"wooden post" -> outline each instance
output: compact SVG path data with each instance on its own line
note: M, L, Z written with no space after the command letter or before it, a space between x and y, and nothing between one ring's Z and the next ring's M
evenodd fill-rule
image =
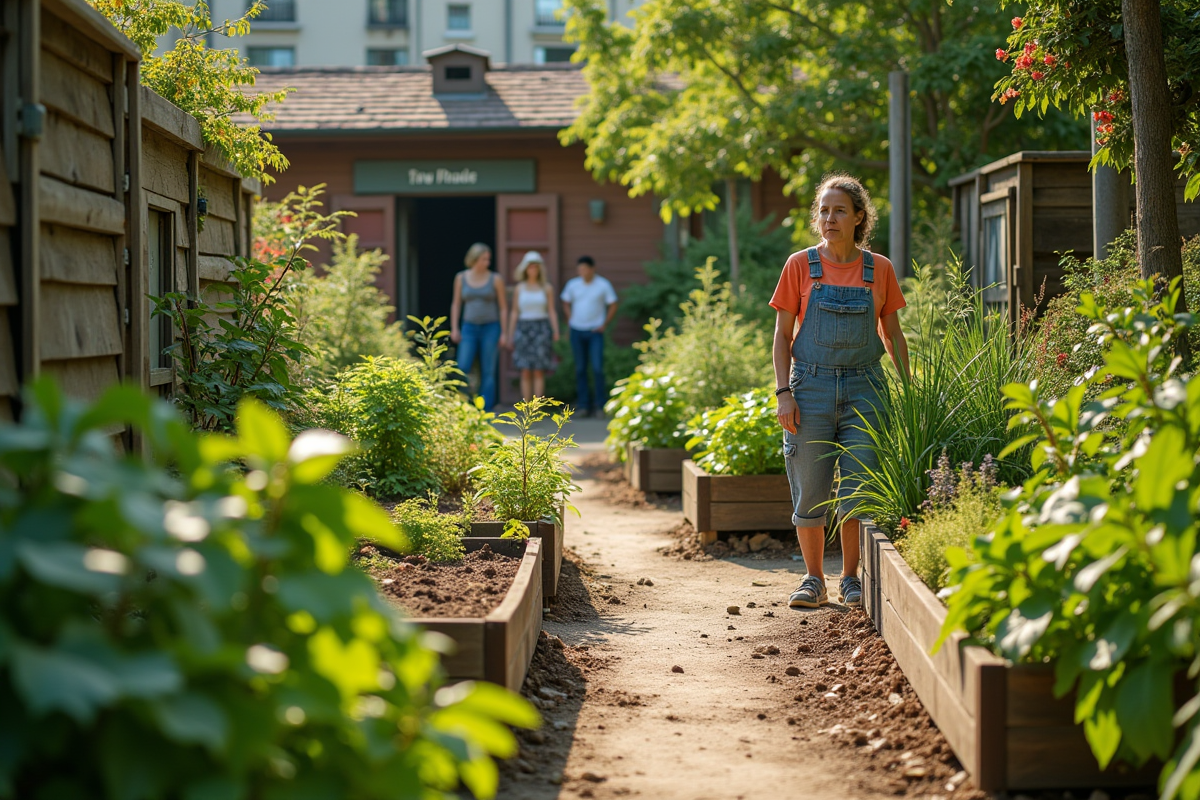
M911 139L911 108L909 100L908 76L905 71L891 71L889 75L889 196L891 207L889 230L889 254L898 278L906 276L911 268L911 166L912 162Z
M1107 258L1109 245L1130 225L1129 200L1130 181L1128 175L1107 166L1097 166L1092 175L1093 230L1093 255L1097 260ZM1091 123L1092 135L1092 153L1095 154L1099 147L1096 143L1095 120Z
M200 301L200 293L198 263L199 255L199 224L198 207L199 185L199 171L202 152L190 151L188 155L188 196L187 221L189 240L187 271L187 292L193 304Z
M737 177L726 177L726 186L727 221L729 238L730 266L730 281L735 295L739 293L740 268L736 222L737 200Z
M44 109L40 104L41 27L40 22L40 4L35 0L22 0L19 4L20 32L17 38L19 83L22 101L20 112L22 119L19 146L20 215L19 224L19 266L16 271L20 284L21 312L20 339L21 381L27 383L40 373L39 325L40 311L40 259L39 244L40 234L38 137L30 135L32 120L25 115L41 114L44 118Z

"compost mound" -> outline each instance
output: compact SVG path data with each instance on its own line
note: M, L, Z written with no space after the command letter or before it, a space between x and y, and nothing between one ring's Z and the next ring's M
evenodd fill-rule
M434 564L419 556L392 558L369 546L360 550L360 556L366 558L367 573L375 579L383 596L413 616L442 618L451 617L484 617L501 603L517 573L522 559L496 554L486 545L481 550L467 553L462 562Z

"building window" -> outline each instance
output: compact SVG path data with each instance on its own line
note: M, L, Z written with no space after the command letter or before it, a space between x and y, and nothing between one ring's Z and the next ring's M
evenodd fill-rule
M447 30L451 32L455 32L459 33L471 31L471 7L467 4L451 4L447 6Z
M535 24L539 26L561 26L565 23L559 18L558 13L563 7L563 0L536 0L535 13Z
M369 0L369 17L368 22L369 26L392 27L407 27L408 21L408 0Z
M296 22L296 15L295 0L266 0L266 8L253 20L257 22ZM247 10L253 5L253 0L247 3Z
M367 50L367 66L403 66L408 64L408 53L407 49L399 48L383 48L377 49L373 48Z
M160 297L173 290L172 270L173 230L173 217L172 213L149 209L148 214L147 244L148 248L148 296ZM148 334L148 347L149 365L151 369L162 369L171 367L171 356L163 352L172 342L171 320L163 316L154 316L151 312ZM149 309L153 312L153 302Z
M983 289L993 288L1002 289L1007 285L1006 220L1003 213L993 216L986 217L983 221Z
M539 47L534 48L534 60L535 64L559 63L569 62L575 51L574 48L566 47Z
M445 69L445 76L447 80L462 80L466 81L471 79L472 73L471 66L447 66Z
M256 47L252 46L247 48L247 58L251 67L295 67L295 47Z

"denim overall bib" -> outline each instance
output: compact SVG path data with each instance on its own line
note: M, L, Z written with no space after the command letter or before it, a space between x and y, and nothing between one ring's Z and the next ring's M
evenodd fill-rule
M847 498L862 482L863 465L876 469L874 455L865 446L870 438L861 430L865 422L875 425L885 381L880 360L886 350L877 332L877 321L872 290L875 260L870 252L863 250L862 287L827 285L820 281L823 271L817 247L807 250L809 274L813 282L804 317L791 349L793 360L790 387L800 412L796 435L784 432L784 455L794 511L791 523L798 527L819 527L825 524L836 466L840 460L841 473L838 492L838 519L853 515L857 502ZM851 449L850 457L838 457L834 442Z

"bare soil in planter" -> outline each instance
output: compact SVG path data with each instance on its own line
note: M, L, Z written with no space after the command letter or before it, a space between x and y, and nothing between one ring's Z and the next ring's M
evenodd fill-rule
M484 617L502 602L518 571L521 559L494 553L486 544L482 550L467 553L462 562L441 564L428 563L422 556L389 557L369 544L359 551L367 572L377 583L383 596L412 616L444 618L469 618Z

